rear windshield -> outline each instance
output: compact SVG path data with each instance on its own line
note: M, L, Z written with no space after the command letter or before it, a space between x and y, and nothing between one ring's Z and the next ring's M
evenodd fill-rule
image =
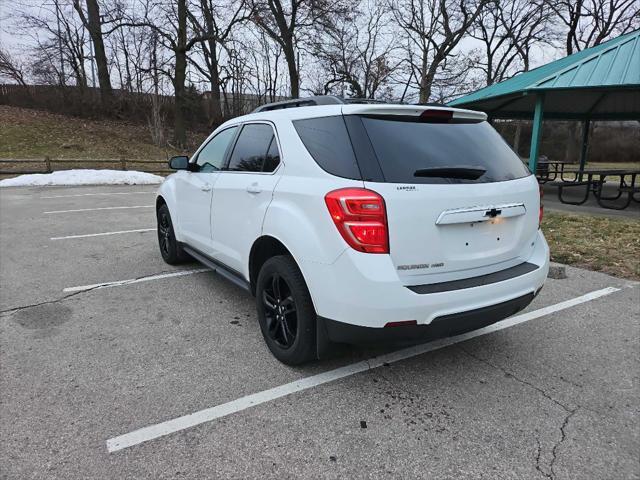
M487 122L475 123L423 123L366 117L361 117L384 177L384 181L393 183L484 183L511 180L529 175L528 169L504 140ZM485 171L474 179L456 178L456 169L471 169L478 172ZM445 172L442 177L430 175L421 177L420 173L432 171L436 169Z

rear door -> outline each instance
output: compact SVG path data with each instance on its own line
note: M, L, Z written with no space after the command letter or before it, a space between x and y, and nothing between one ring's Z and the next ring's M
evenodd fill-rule
M480 275L506 268L527 260L533 249L531 244L538 227L539 194L536 180L502 138L486 121L454 119L438 113L432 118L410 115L387 115L379 114L345 116L352 138L366 137L366 146L354 144L362 172L369 170L371 174L362 173L366 186L382 195L386 204L389 228L390 255L401 279L407 284L433 283Z
M266 210L272 198L272 194L280 175L280 150L274 128L270 123L248 123L242 127L226 167L220 174L213 192L211 215L213 242L215 253L214 258L244 276L248 276L248 258L251 246L262 230L262 224Z
M178 210L177 216L182 237L186 243L207 254L212 255L210 211L213 186L216 182L220 171L224 166L226 155L238 128L234 126L222 131L217 134L203 146L199 150L191 161L196 165L193 171L181 171L176 179L176 199Z

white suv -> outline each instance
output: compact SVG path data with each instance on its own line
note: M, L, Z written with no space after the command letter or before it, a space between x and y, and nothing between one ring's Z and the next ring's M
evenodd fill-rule
M542 287L548 272L549 250L539 226L542 212L538 182L481 113L445 107L368 103L356 104L330 95L264 105L251 114L229 120L214 131L192 157L173 157L169 166L179 171L164 180L157 197L158 238L164 261L173 265L193 257L255 295L261 331L271 352L282 362L295 365L322 356L331 342L402 341L448 336L479 328L508 317L527 306Z

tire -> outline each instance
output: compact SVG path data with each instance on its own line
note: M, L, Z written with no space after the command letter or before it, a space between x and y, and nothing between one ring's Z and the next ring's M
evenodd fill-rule
M256 288L256 299L258 318L263 336L268 347L274 356L283 363L289 365L297 365L316 359L316 315L306 283L301 272L293 258L289 256L275 256L266 261L259 272Z
M170 214L166 204L160 207L157 211L157 230L160 252L164 261L168 264L175 265L187 262L191 260L178 243L176 239Z

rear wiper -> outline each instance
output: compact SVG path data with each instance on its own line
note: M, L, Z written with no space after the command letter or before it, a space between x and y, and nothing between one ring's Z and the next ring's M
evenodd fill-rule
M418 169L414 173L414 177L426 177L449 178L472 180L475 180L482 176L486 171L485 169L477 167L465 167L446 166L442 167L434 167Z

